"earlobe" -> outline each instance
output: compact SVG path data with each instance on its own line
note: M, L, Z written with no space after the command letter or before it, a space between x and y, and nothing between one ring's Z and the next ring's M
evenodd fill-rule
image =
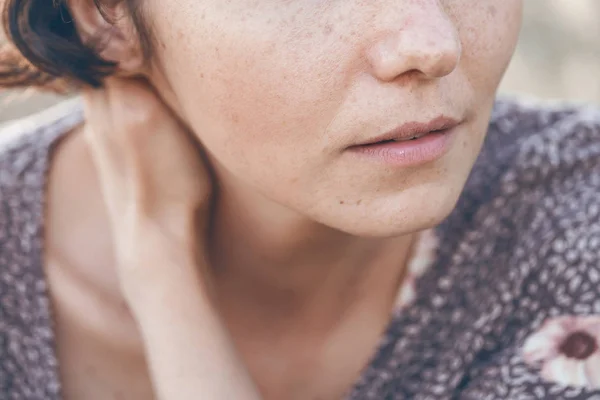
M117 63L118 67L117 73L125 75L136 75L143 72L144 58L138 34L132 19L122 1L114 2L106 2L111 4L99 9L93 0L68 0L68 7L80 36L84 43L94 48L102 59Z

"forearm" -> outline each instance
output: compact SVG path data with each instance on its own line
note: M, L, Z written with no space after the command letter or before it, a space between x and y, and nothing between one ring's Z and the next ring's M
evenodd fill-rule
M198 269L203 267L183 257L178 258L154 256L153 261L162 265L146 265L144 269L148 271L158 268L168 271L169 280L151 281L144 282L145 287L135 292L130 302L143 337L147 356L157 395L160 400L195 400L200 398L208 400L257 400L261 397L237 354L228 334L209 298L203 281L199 279Z

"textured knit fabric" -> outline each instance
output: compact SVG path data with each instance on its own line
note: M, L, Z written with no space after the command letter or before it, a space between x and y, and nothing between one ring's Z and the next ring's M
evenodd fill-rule
M422 234L389 326L372 360L348 395L349 400L392 399L600 399L600 111L593 107L532 105L512 100L500 100L496 105L485 144L454 212L437 228ZM81 103L72 102L41 119L28 119L0 135L0 399L61 400L58 367L54 346L52 314L42 267L45 184L52 149L61 136L82 120Z

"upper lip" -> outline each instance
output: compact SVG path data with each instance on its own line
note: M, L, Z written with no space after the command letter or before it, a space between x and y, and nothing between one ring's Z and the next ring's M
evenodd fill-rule
M459 124L458 120L445 116L441 115L426 123L418 122L407 122L392 130L386 133L376 137L374 137L362 143L357 144L357 146L367 145L392 140L406 140L414 137L423 135L431 132L444 130L452 128Z

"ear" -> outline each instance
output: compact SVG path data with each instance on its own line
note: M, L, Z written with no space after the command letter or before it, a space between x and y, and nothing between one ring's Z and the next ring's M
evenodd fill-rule
M136 75L143 73L144 63L144 57L136 27L124 1L117 1L111 0L103 2L103 6L101 10L97 7L95 0L68 0L68 6L74 22L82 41L96 49L101 58L118 64L118 75Z

